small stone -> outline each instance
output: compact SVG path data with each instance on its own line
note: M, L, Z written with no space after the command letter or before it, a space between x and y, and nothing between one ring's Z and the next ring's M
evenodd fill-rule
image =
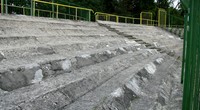
M40 68L39 70L35 72L35 75L33 81L32 79L32 83L36 83L42 81L43 77L42 70Z
M135 78L131 79L128 83L127 82L124 86L129 89L133 92L134 96L135 97L141 93L140 89L137 83Z
M145 67L136 74L142 78L143 77L144 77L148 79L150 79L152 76L156 71L156 66L152 63L145 65Z
M126 53L126 50L124 48L120 47L121 48L118 48L117 52L118 52L122 54Z
M145 65L145 70L150 74L154 74L156 70L156 66L152 63Z
M158 58L157 60L156 58L155 64L161 64L163 62L163 58Z
M121 88L116 89L113 93L112 91L111 96L116 97L120 97L124 94L124 90Z
M5 59L3 52L0 51L0 60L1 62L4 58Z
M68 60L66 60L62 62L62 69L65 70L70 70L71 64L72 63Z
M67 72L71 70L71 67L72 65L70 60L66 60L62 61L54 61L50 64L52 64L52 70L57 71L64 70L62 71L67 71Z
M47 77L52 75L55 74L55 71L51 70L51 64L44 64L46 65L42 65L41 67L44 77Z

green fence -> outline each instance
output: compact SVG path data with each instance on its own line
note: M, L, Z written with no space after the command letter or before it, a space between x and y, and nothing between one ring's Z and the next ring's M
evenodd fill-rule
M171 26L175 26L179 27L182 26L183 28L184 24L184 17L178 17L174 15L172 15L168 13L167 17L168 19L168 23L167 23L169 27Z
M9 3L7 3L7 0L1 0L0 7L1 5L1 14L5 14L3 13L10 14L18 14L29 15L41 17L61 18L66 19L78 20L82 20L91 21L91 14L93 14L93 10L91 9L79 7L72 6L60 4L58 3L49 2L44 0L31 0L30 4L27 4L30 6L16 6L12 4L12 5Z
M152 22L153 16L152 12L141 12L140 15L140 24L147 25L153 25L156 23Z
M185 36L184 43L183 55L182 72L182 81L184 86L183 97L183 104L182 109L185 110L200 110L200 94L199 96L200 90L200 17L199 19L200 13L199 14L200 10L199 4L200 6L200 1L198 0L182 0L182 2L184 5L186 13L185 16L185 33L184 38Z
M72 6L66 5L50 2L38 0L33 0L33 7L32 5L33 9L33 15L38 16L50 17L55 18L60 18L76 20L82 20L91 21L91 13L93 13L93 10L91 9L79 7Z
M82 20L91 21L100 20L113 21L125 23L130 23L147 25L164 27L168 27L166 20L166 11L163 9L159 9L158 13L158 17L153 16L152 12L141 12L140 17L141 18L130 17L126 16L122 16L113 14L98 12L94 13L92 9L90 9L79 7L67 5L56 3L52 2L55 0L30 0L29 2L22 6L19 5L20 3L21 2L17 2L19 6L15 6L17 5L11 3L7 3L8 0L0 0L1 1L0 6L1 6L0 11L3 15L3 13L10 14L16 14L29 15L41 17L45 17L58 18L76 20ZM172 26L177 27L176 21L177 21L181 20L171 15L171 21L168 26ZM153 19L153 18L159 18L154 20Z
M161 27L166 27L167 18L167 14L166 10L159 8L158 11L158 26Z

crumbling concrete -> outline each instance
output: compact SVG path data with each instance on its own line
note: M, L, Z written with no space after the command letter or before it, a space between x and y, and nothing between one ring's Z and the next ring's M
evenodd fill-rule
M57 109L62 110L125 110L162 110L166 109L177 110L181 109L182 93L182 89L180 83L180 77L181 67L180 62L176 56L181 50L182 41L170 34L156 27L118 23L106 22L102 22L103 26L101 26L97 23L66 20L59 20L47 18L42 18L23 16L4 15L6 16L0 16L0 100L0 108L6 110L53 110Z

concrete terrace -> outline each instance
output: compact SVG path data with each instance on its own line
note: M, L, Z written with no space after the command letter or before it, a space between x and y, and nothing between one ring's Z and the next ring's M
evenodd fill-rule
M157 27L131 24L118 23L101 21L95 22L76 21L17 15L0 15L0 108L3 110L177 110L181 109L182 97L182 85L180 84L181 68L181 58L183 41L175 35Z

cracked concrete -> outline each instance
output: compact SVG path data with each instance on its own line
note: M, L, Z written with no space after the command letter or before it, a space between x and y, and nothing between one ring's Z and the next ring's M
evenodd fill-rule
M182 99L182 87L179 82L181 69L180 61L173 57L168 56L180 56L182 41L173 35L155 27L119 23L105 22L101 22L110 27L101 26L97 23L56 19L13 15L0 16L0 104L0 108L6 110L94 110L169 110L180 110Z

